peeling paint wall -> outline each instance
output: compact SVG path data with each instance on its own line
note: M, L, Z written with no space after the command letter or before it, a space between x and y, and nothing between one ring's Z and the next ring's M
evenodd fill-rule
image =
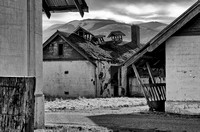
M173 37L169 39L166 43L166 92L167 100L178 101L200 101L200 36L179 36L177 37Z
M44 69L43 71L44 79L43 77L44 83L44 94L48 96L61 97L67 98L70 97L80 97L78 96L87 97L95 97L96 93L95 69L94 65L88 61L44 61L43 64Z
M100 61L102 62L96 62L97 66L96 72L97 80L98 84L97 82L97 96L100 97L109 97L113 96L113 89L111 89L111 70L110 72L111 63L104 61Z

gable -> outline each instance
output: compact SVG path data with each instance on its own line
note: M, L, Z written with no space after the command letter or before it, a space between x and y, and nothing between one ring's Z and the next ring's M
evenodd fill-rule
M53 60L51 61L56 60L86 60L83 56L72 47L59 36L56 37L43 48L43 60ZM59 45L64 45L60 48L62 48L62 53L60 56L59 49Z
M131 57L122 65L129 66L134 63L139 59L145 54L148 52L152 52L161 45L163 44L164 45L166 40L173 36L184 35L189 35L187 34L194 35L199 35L199 23L200 5L200 1L198 1L193 5L181 15L165 28L153 38L142 48L135 54Z
M189 22L185 25L178 31L172 36L187 36L196 35L200 35L200 13L196 16Z

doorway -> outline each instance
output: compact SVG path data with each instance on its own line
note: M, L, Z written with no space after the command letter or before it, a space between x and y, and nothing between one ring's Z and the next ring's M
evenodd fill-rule
M113 89L113 91L114 97L118 97L119 95L118 79L118 68L120 67L116 66L111 66L111 86Z

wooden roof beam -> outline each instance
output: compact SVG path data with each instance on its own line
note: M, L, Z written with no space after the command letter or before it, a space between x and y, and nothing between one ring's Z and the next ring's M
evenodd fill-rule
M78 1L79 0L74 0L74 2L79 12L82 17L84 16L84 12L81 7L81 6Z
M43 0L42 3L43 10L48 18L52 17L51 16L51 14L47 4L45 0Z

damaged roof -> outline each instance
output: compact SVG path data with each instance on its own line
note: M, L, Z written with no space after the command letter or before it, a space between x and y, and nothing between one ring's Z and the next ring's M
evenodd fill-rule
M104 35L95 35L92 37L97 38L102 38L106 36Z
M108 39L109 38L113 36L126 36L123 32L119 31L113 31L108 35Z
M43 49L55 38L59 35L61 38L71 46L84 57L95 65L94 60L107 61L112 61L113 59L111 55L106 51L100 48L96 45L92 44L92 43L87 41L87 42L81 37L74 33L68 34L70 33L62 32L57 30L43 45Z
M129 58L139 50L139 48L133 48L133 43L129 42L129 43L123 41L121 42L111 41L107 41L105 44L101 45L98 46L106 51L108 51L115 61L119 63L123 63L125 61Z
M46 14L49 19L51 15L51 12L79 12L82 17L84 16L84 12L88 12L88 7L85 1L86 0L42 0L42 4L43 10Z
M82 27L80 26L79 26L75 29L74 33L76 33L76 35L79 31L83 31L85 34L89 34L93 36L95 36L93 34Z

